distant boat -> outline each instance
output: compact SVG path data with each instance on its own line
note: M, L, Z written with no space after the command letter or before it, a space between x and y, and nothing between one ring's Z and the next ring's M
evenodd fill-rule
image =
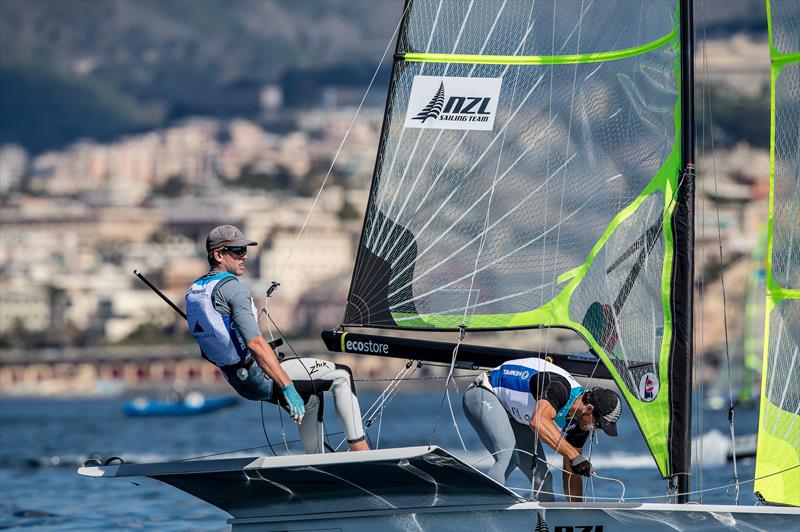
M728 451L726 457L728 461L733 461L734 455L737 460L756 457L757 445L757 433L735 436L735 452L732 446Z
M206 397L198 392L191 392L182 399L177 401L166 401L150 400L143 397L139 397L126 403L123 407L123 413L128 416L143 417L166 416L183 416L201 414L217 410L235 405L239 399L235 396L228 396Z

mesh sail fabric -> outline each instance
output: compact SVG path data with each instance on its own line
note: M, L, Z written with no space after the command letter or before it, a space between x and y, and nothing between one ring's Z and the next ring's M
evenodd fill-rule
M797 264L800 253L800 214L798 207L800 192L798 173L797 131L800 126L800 63L796 61L781 65L774 79L775 123L774 131L773 180L774 193L771 212L773 220L772 243L772 274L775 281L781 287L800 290L800 268Z
M415 0L411 2L398 47L384 129L343 325L439 330L556 326L577 329L603 358L629 402L663 475L668 471L666 444L669 418L666 370L670 346L669 287L673 250L671 216L680 168L679 45L675 1L565 2L446 2Z
M419 52L461 54L536 56L600 53L633 48L657 40L672 31L676 7L674 1L646 0L605 0L601 2L574 0L538 0L534 3L523 0L446 0L412 0L409 10L406 27L399 44L401 52Z
M767 271L767 307L765 353L762 370L762 383L757 455L754 490L770 502L800 506L800 387L797 383L800 376L800 172L798 168L798 130L800 123L800 6L796 1L772 1L767 2L772 61L770 209L769 241Z

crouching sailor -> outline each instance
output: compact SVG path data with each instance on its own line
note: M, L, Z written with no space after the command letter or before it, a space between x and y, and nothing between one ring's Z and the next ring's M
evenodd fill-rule
M227 382L244 398L257 401L266 401L281 405L298 425L305 450L309 453L322 452L322 420L323 392L332 391L337 414L343 426L351 450L368 450L350 368L317 359L305 358L288 360L281 364L271 347L262 336L258 324L258 315L249 290L238 279L244 272L248 247L257 245L234 226L224 225L215 228L209 233L206 242L210 272L195 281L189 288L185 297L188 327L205 357L220 368ZM311 418L303 422L307 414Z
M552 477L547 467L542 441L563 457L564 491L570 501L580 501L584 490L579 476L593 475L592 465L581 453L590 431L598 427L611 436L617 436L616 423L621 413L621 401L614 391L597 387L586 391L567 371L538 357L509 361L489 372L480 374L464 393L463 404L466 417L493 458L494 463L488 474L499 482L504 482L517 467L526 475L540 501L554 501Z

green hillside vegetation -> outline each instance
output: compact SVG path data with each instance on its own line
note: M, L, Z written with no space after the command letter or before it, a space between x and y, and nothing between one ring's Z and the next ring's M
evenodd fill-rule
M288 67L310 70L326 69L345 60L354 64L377 64L402 8L402 2L369 2L297 0L141 0L96 1L92 0L3 0L0 4L0 73L3 120L0 129L0 143L16 142L35 152L60 146L84 136L99 138L159 125L192 114L225 116L252 115L257 109L257 91L264 83L278 83Z
M61 147L84 136L101 140L121 134L164 125L189 115L258 117L258 92L265 83L282 84L288 106L301 108L318 102L321 86L333 84L365 87L389 42L404 5L400 0L0 0L0 143L16 142L34 152ZM762 0L741 1L709 0L705 12L697 13L699 33L702 27L714 34L745 30L755 32L766 30ZM717 126L740 129L730 136L756 136L737 115L758 116L766 102L726 102ZM372 91L385 93L386 75L380 78Z
M144 105L122 94L92 82L29 65L21 66L0 66L0 143L18 143L33 151L38 151L58 146L85 137L103 140L120 134L154 127L162 121L163 114L156 105Z

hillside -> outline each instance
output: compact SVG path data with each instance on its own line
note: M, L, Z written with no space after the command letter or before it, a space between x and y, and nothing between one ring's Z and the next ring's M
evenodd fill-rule
M283 83L289 106L306 104L305 83L349 83L364 88L389 41L404 6L400 0L1 0L0 15L0 143L18 142L33 153L62 146L83 136L101 140L125 133L164 125L173 120L194 114L224 116L251 115L256 109L255 91L266 83ZM766 29L763 0L708 0L696 3L697 35L720 37L738 31L759 33Z
M403 5L399 2L283 0L212 0L134 1L54 0L34 1L4 0L0 5L0 111L3 117L0 129L0 143L17 142L34 151L55 147L85 135L98 138L158 125L191 114L237 114L236 94L246 89L280 81L290 67L298 72L333 71L345 60L360 75L369 77L387 44Z

